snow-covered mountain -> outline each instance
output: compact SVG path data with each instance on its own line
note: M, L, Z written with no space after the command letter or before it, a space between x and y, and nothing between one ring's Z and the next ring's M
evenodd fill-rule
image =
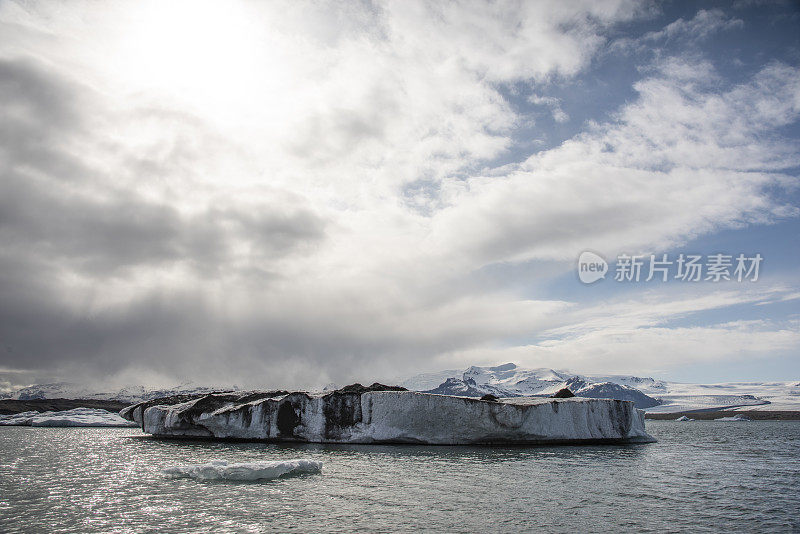
M452 370L417 375L402 382L403 386L411 390L450 395L478 397L488 393L500 397L535 396L549 396L565 386L578 396L596 398L611 398L634 401L638 408L656 412L674 412L699 409L729 408L739 406L751 409L800 410L800 382L764 382L709 384L687 384L668 382L652 378L627 375L584 375L546 368L522 368L510 362L499 366L487 367L472 366L462 371Z
M154 389L147 389L142 386L133 386L114 391L102 391L86 386L65 382L42 384L29 386L8 394L0 395L0 399L34 400L39 399L73 399L112 400L130 403L137 403L156 398L182 394L197 394L210 393L216 391L224 391L239 390L237 386L219 388L203 386L188 382L170 388Z
M524 368L512 363L491 367L472 366L462 371L453 370L417 375L400 383L406 388L417 391L429 391L443 386L448 379L452 378L465 382L461 387L451 381L450 386L464 388L471 380L478 389L487 388L486 393L491 393L490 389L500 390L507 396L549 395L566 386L569 380L571 389L597 383L608 382L637 389L647 393L656 393L666 391L666 383L649 377L645 378L632 376L620 375L598 376L580 375L567 371L544 368Z
M613 399L633 401L636 407L640 409L652 408L661 404L661 401L647 395L639 390L627 385L624 385L611 382L600 382L602 383L587 384L574 392L577 396L591 398L609 398Z
M548 396L565 387L569 388L577 396L596 398L611 398L634 401L638 408L648 408L658 405L659 401L634 388L630 384L643 385L655 390L664 389L664 384L651 378L644 378L624 376L618 377L588 377L546 368L530 369L522 368L512 363L491 367L472 366L460 373L448 371L417 376L405 381L403 385L409 389L439 394L478 397L489 394L501 397L536 396ZM434 387L429 387L432 381L450 373L456 375L445 377L442 382Z
M437 394L458 396L475 397L480 397L487 394L491 394L500 397L508 397L521 396L503 389L486 384L477 384L474 379L470 378L465 380L453 377L446 379L441 385L423 392Z

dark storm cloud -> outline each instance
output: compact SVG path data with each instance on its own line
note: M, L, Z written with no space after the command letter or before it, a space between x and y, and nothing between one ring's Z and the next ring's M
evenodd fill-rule
M84 175L89 171L80 161L62 150L60 146L67 142L83 128L83 122L76 106L81 96L76 86L62 79L49 75L43 65L31 60L14 60L0 59L0 149L0 168L4 179L16 168L34 168L59 179L76 178Z
M92 376L111 374L138 362L157 368L163 367L164 355L176 353L204 358L220 353L206 342L213 331L212 322L201 322L202 304L190 296L171 293L160 294L150 291L121 308L94 313L80 303L66 302L60 296L59 288L50 282L57 273L40 268L26 274L32 265L3 260L3 273L0 277L3 304L0 308L0 335L4 349L0 362L5 367L41 370L45 371L72 366ZM93 294L87 294L83 297L88 300L101 296L107 288L100 283Z
M80 147L85 143L93 97L91 89L58 76L45 65L31 60L0 60L0 267L0 367L35 369L54 368L69 362L91 366L94 372L115 372L136 357L157 367L164 354L177 353L190 355L219 354L209 337L215 322L205 303L196 294L146 289L122 305L97 314L90 303L110 292L113 282L137 272L148 272L179 263L200 276L252 277L253 272L269 273L272 263L324 239L326 222L299 201L279 195L242 207L223 199L186 215L168 203L150 200L133 190L125 189L83 160ZM155 175L176 162L139 157ZM94 287L90 291L71 292L67 280L76 278ZM244 259L235 249L243 244L247 251Z
M402 313L396 297L335 291L327 294L310 294L304 299L280 297L264 300L255 289L253 304L242 313L229 315L199 289L149 288L115 306L97 308L91 304L112 289L100 279L91 289L81 291L77 299L66 296L58 281L63 272L59 267L37 257L16 258L0 252L0 341L0 367L39 370L41 377L56 370L80 381L90 381L134 368L171 377L254 386L300 386L332 380L375 379L386 368L385 359L375 359L376 354L398 358L409 364L421 363L436 354L481 343L495 328L459 309L443 310L438 304L421 313L414 305Z
M3 119L0 123L0 134L4 155L0 168L3 178L0 182L0 236L6 248L18 247L77 265L82 271L96 273L144 264L184 260L206 270L226 261L232 239L245 238L257 252L274 257L289 253L302 243L322 239L325 223L307 208L283 204L283 200L250 207L252 211L240 211L230 206L210 206L204 211L186 216L170 205L146 200L136 193L104 183L102 173L85 165L73 146L83 130L80 107L90 100L85 93L89 91L47 72L44 66L28 61L0 61L0 93ZM151 171L158 171L157 162L152 162ZM73 188L72 182L85 182Z
M183 216L173 207L137 199L135 194L118 194L110 199L97 200L82 194L63 195L52 189L51 184L38 182L11 171L0 185L0 238L6 247L22 247L74 267L86 274L103 274L120 269L179 261L185 261L197 269L208 271L224 265L230 252L231 239L245 238L261 256L273 258L287 254L305 242L319 240L323 235L324 223L309 210L291 209L283 213L279 207L267 205L258 213L245 213L232 209L211 208L199 215Z
M38 136L50 137L58 134L59 129L74 127L80 116L71 105L77 96L76 87L50 74L45 70L45 66L31 59L2 59L0 63L0 90L6 113L3 128L5 142L18 141L30 141L30 135L34 133ZM12 145L3 144L5 146L19 149L22 144ZM12 126L20 136L6 135L13 132ZM47 124L48 129L38 130L43 124Z

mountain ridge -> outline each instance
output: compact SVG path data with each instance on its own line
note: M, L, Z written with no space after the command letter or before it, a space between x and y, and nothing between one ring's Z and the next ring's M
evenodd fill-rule
M686 384L633 375L593 375L573 373L567 370L546 368L523 368L511 362L495 366L470 366L463 370L449 370L419 374L401 381L401 385L411 390L440 394L477 397L487 394L503 397L534 396L549 396L565 386L578 396L597 398L613 398L632 401L641 409L645 409L649 412L670 413L687 410L746 407L765 410L800 410L800 386L797 381L775 382L738 382L707 384Z

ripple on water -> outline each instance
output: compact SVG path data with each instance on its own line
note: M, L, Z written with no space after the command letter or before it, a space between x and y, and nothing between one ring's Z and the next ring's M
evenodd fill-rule
M510 448L393 446L299 445L161 441L141 436L136 429L108 429L0 427L0 530L4 532L272 532L408 531L413 530L460 532L489 531L684 531L790 531L800 528L794 512L800 508L800 422L754 422L741 426L699 421L690 425L658 420L647 425L660 442L639 446ZM167 466L223 460L238 462L284 460L299 457L322 461L323 474L251 484L203 483L190 479L166 479L161 472Z

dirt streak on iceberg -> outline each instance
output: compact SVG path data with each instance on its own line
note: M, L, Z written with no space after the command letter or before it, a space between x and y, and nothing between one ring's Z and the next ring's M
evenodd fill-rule
M521 397L494 402L469 398L421 393L375 384L369 387L357 385L327 393L285 392L227 393L211 394L189 399L182 397L153 400L128 407L120 412L123 417L139 424L144 432L163 437L206 437L210 438L327 443L407 443L449 445L484 444L547 444L640 443L656 441L645 431L643 411L636 409L631 401L572 397L565 399Z

